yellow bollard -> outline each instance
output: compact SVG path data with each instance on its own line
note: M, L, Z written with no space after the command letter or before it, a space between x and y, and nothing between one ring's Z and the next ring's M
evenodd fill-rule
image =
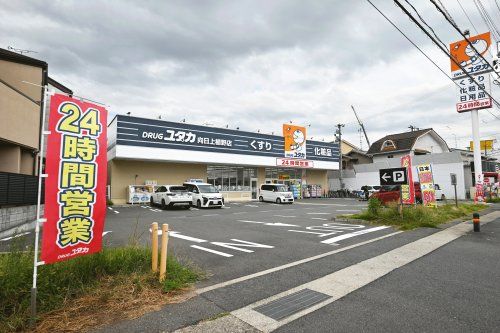
M161 283L166 277L167 257L168 235L168 224L163 224L162 227L161 249L160 262L160 272L159 279Z
M159 223L155 222L151 224L151 230L152 258L152 271L155 272L158 270L158 224Z

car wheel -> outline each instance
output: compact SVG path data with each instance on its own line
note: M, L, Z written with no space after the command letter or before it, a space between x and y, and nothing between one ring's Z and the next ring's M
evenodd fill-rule
M260 196L259 199L260 202L263 202L264 200L262 196Z
M277 204L281 204L281 199L279 198L277 198L276 201Z
M201 208L201 201L199 200L197 200L197 208Z
M154 200L152 196L150 199L150 206L153 207L155 206Z
M167 207L164 199L162 199L161 204L161 208L165 210Z

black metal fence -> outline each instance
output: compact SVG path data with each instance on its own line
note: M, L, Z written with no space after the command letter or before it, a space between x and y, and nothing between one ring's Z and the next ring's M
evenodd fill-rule
M38 177L29 175L18 174L14 173L0 172L0 206L5 205L32 205L37 203ZM42 195L41 202L44 203L44 182L42 182Z

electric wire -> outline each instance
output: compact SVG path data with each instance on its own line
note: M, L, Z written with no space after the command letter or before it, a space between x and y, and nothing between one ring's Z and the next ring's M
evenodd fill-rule
M447 49L442 47L424 27L420 23L398 0L393 0L396 4L421 30L423 32L432 40L434 44L438 46L442 52L446 54L450 60L457 65L471 81L473 83L480 89L499 107L500 103L487 91L479 86L478 82L466 71L464 67L459 64L451 55L447 50ZM492 113L489 110L487 111L497 119L500 120L500 118Z
M405 0L405 1L413 10L417 15L424 25L428 27L431 31L435 38L446 48L448 47L437 35L433 28L425 21L418 11L409 1L410 0Z
M461 0L457 0L458 3L463 12L467 18L469 22L474 29L477 34L479 33L478 30L472 21L462 5L460 1Z
M365 0L388 22L409 42L423 55L445 76L453 83L459 88L461 88L446 72L429 57L426 53L407 36L392 20L388 17L370 0ZM492 114L496 119L500 120L500 118L493 114Z

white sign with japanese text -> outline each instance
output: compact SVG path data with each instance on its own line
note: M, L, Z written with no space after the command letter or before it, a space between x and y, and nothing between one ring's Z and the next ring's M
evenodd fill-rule
M466 112L475 109L492 108L492 100L486 93L486 92L490 93L491 89L489 74L486 73L473 76L476 82L469 78L463 78L455 81L460 88L458 88L459 99L457 105L456 103L457 112Z

